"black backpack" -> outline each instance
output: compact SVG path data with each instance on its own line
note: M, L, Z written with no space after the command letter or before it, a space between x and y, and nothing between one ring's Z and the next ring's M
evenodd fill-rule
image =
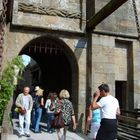
M39 96L37 96L32 100L34 100L33 107L34 108L39 108L40 106L40 100Z

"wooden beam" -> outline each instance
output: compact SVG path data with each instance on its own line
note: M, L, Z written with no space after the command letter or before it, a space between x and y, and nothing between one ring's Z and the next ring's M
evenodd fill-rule
M95 27L97 25L101 22L107 17L111 14L123 4L128 0L112 0L106 5L98 12L87 21L87 23L86 27L87 31L92 31Z

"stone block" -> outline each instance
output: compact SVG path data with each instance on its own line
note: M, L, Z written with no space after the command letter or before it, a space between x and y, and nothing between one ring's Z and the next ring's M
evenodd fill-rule
M120 33L126 35L126 34L128 35L132 35L136 36L137 34L136 25L134 28L135 22L134 13L132 5L133 4L128 1L124 4L118 9L108 17L101 23L95 28L100 31L101 31L117 33L119 34ZM96 12L100 10L101 8L102 7L107 3L106 0L100 0L96 2ZM139 11L140 3L137 3L137 10ZM140 15L139 12L137 13Z
M3 5L1 0L0 2L0 10L4 9L3 8Z

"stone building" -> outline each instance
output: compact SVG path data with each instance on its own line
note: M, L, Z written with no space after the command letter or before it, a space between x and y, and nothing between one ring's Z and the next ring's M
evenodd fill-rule
M90 98L92 94L101 83L108 83L111 89L111 93L119 99L121 108L126 109L131 109L140 107L140 45L139 45L137 29L135 21L135 16L131 0L129 0L123 4L115 11L100 23L91 31L87 33L86 25L92 16L100 11L111 0L92 0L88 1L84 0L13 0L8 2L9 12L8 22L5 31L6 31L4 47L2 68L4 69L8 61L12 60L15 56L24 54L28 55L38 63L41 71L41 79L40 79L42 87L48 89L49 91L54 90L58 92L63 88L69 89L71 96L71 101L73 102L77 117L79 121L84 122L86 108L90 101ZM140 16L140 4L139 0L136 0L138 16Z

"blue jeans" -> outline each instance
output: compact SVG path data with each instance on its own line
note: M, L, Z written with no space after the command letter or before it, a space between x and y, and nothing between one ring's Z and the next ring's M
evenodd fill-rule
M35 130L33 131L38 132L40 131L39 126L41 120L42 114L42 108L38 107L40 108L36 108L35 111L35 115L34 128Z
M54 119L54 113L53 112L49 112L49 114L47 111L47 131L54 131L54 130L51 126L52 122Z

